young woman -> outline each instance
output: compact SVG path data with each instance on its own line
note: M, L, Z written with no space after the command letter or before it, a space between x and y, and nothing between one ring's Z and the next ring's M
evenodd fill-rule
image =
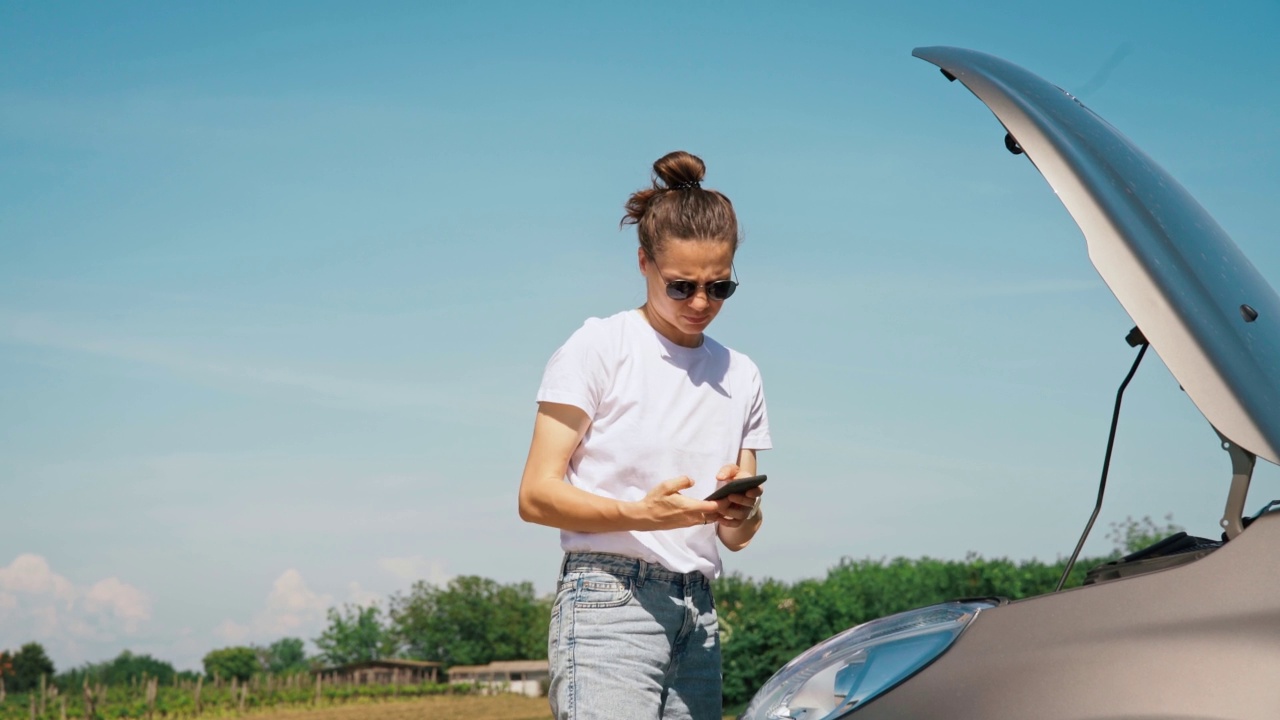
M560 528L564 559L549 630L550 700L555 717L562 720L683 718L721 719L721 660L716 613L710 583L721 571L718 543L735 552L747 546L761 526L760 487L716 501L702 500L727 480L756 474L756 451L772 447L758 368L744 355L722 346L703 333L737 287L732 266L740 235L732 203L718 191L700 188L706 166L694 155L674 151L655 162L653 185L630 196L622 223L637 225L639 269L646 281L646 302L640 308L586 321L549 360L537 397L539 408L518 498L523 520Z

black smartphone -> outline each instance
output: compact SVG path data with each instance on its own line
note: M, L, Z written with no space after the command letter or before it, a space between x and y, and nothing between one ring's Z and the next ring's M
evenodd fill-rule
M767 480L767 475L754 475L756 476L744 477L735 479L722 486L705 498L705 500L712 501L721 499L736 493L740 493L760 485Z

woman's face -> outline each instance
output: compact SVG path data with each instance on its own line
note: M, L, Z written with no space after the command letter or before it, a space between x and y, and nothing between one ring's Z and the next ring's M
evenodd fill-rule
M647 288L646 310L650 324L665 337L681 346L696 347L702 343L702 334L721 309L725 300L713 300L707 293L705 286L712 282L731 279L734 248L730 242L675 239L668 239L662 245L655 258L650 258L641 248L638 253L640 270L646 278ZM667 282L685 279L699 285L693 294L685 300L671 299L667 293Z

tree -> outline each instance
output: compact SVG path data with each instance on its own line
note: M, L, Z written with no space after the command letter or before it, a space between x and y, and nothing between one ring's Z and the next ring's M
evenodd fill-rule
M256 650L251 647L238 646L225 648L212 651L204 656L203 661L206 676L217 676L223 679L235 678L241 681L245 681L251 678L261 670Z
M308 665L303 640L299 638L289 638L285 637L264 648L258 648L260 662L267 671L274 673L286 673L304 671L308 669Z
M341 610L330 608L327 614L329 626L314 642L321 653L322 660L331 665L340 665L395 656L397 649L396 640L385 626L380 609L375 604L365 607L347 604Z
M55 671L54 664L48 657L44 649L39 643L32 642L24 645L11 658L12 670L11 676L6 677L6 689L11 692L25 692L39 687L41 675L52 676Z
M163 685L171 684L178 674L171 663L157 659L145 654L138 655L124 649L115 659L104 662L87 664L81 667L63 672L57 679L57 685L68 688L80 688L87 679L91 683L103 683L110 686L128 684L144 677L155 678Z
M498 660L539 659L546 657L546 635L550 614L550 600L536 598L531 582L504 585L478 576L462 576L451 580L444 589L421 581L414 585L409 594L393 596L391 610L392 630L410 658L442 662L445 666L483 664Z
M1157 525L1149 516L1145 516L1139 521L1127 515L1124 521L1111 523L1111 530L1106 537L1112 541L1117 555L1126 555L1145 548L1166 537L1184 531L1183 527L1174 523L1172 512L1165 515L1165 525Z

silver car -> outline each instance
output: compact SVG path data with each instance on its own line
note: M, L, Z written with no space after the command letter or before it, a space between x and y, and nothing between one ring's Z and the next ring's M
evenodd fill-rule
M1004 60L967 49L935 47L915 49L914 55L938 66L949 80L958 80L989 107L1006 131L1005 147L1032 160L1084 232L1091 261L1136 325L1130 344L1155 350L1208 422L1203 441L1222 447L1225 496L1221 541L1176 536L1090 573L1084 586L1022 600L981 599L946 603L876 620L850 629L811 648L787 664L757 693L742 717L746 720L781 720L943 718L951 720L1115 720L1280 718L1280 514L1268 507L1246 518L1246 498L1256 458L1280 464L1280 299L1220 227L1178 183L1118 131L1064 90Z

